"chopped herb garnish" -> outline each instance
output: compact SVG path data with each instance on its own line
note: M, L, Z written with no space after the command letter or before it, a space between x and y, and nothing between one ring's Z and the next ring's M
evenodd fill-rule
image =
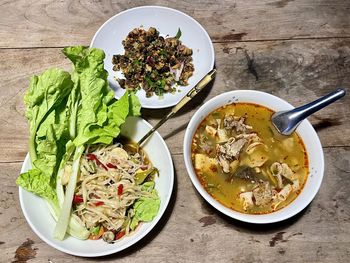
M135 61L134 59L134 64L137 65L141 65L141 63L137 58Z
M176 39L180 39L180 38L182 34L181 30L180 29L179 27L175 37Z
M161 50L160 50L159 54L162 56L166 56L167 54L167 52L163 49Z
M138 28L134 28L122 42L125 50L124 54L113 55L113 71L121 71L126 79L119 79L118 81L121 87L128 90L137 91L140 87L144 89L148 98L155 94L160 96L164 93L174 93L177 89L177 85L185 86L189 85L188 80L193 74L194 68L192 61L193 50L184 45L180 40L182 33L179 27L175 37L162 37L155 28L151 27L147 30Z

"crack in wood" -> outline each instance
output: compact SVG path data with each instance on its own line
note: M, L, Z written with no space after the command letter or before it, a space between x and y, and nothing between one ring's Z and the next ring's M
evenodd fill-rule
M223 41L219 39L216 39L212 37L212 43L216 44L220 44L237 43L235 42L243 43L247 42L248 43L270 42L289 41L295 41L316 40L322 40L343 39L350 39L350 35L348 36L334 36L306 37L298 37L280 38L258 39L247 39L243 40L233 39L228 39ZM0 51L3 50L22 50L31 49L29 50L38 49L62 49L69 46L25 46L21 47L0 47Z

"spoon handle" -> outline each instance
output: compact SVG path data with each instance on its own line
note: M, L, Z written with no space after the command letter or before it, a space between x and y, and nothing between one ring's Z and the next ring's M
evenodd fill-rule
M138 145L140 145L151 135L163 124L174 115L179 110L205 87L214 78L216 73L216 69L213 69L203 77L180 101L177 105L173 107L171 111L162 119L146 134L139 140Z
M290 117L292 118L299 119L301 120L306 118L317 111L325 107L339 99L343 97L346 93L345 89L341 88L338 89L312 102L297 108L291 111L292 116Z

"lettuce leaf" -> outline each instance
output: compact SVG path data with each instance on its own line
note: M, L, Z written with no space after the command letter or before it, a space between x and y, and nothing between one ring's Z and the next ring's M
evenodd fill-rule
M20 174L16 181L17 185L45 199L51 214L56 220L60 211L59 201L55 187L57 171L62 158L65 152L65 145L69 139L67 121L67 111L66 104L68 96L74 86L69 73L56 69L51 69L46 71L42 75L32 77L28 90L24 98L26 106L26 117L28 118L30 129L30 136L29 140L30 150L30 155L32 163L32 169L24 173ZM68 232L73 236L80 239L87 239L90 233L80 223L76 218L71 218L69 222Z
M120 127L129 115L140 115L140 104L137 98L134 94L127 92L117 101L114 97L114 93L109 87L107 78L108 74L104 69L104 62L105 55L103 51L99 49L77 46L65 48L62 52L73 62L73 70L72 77L74 84L73 90L68 100L68 107L69 129L70 138L75 147L75 151L73 159L72 172L66 189L61 211L54 233L55 238L62 240L66 232L71 212L72 202L75 188L80 169L80 160L86 146L99 143L106 144L112 143L114 138L120 134ZM56 188L58 192L62 193L60 183L58 180ZM64 169L64 164L62 164L60 169ZM63 162L68 161L64 158Z
M37 150L36 148L38 141L37 133L46 117L58 106L65 100L74 86L69 73L58 69L49 69L39 76L34 76L31 78L29 88L24 97L24 101L26 105L26 112L25 114L29 122L30 130L29 151L32 162L37 159ZM40 133L45 134L45 129ZM49 124L53 122L50 120Z
M16 181L17 184L28 191L32 192L46 199L55 203L57 203L57 197L55 189L51 187L49 178L47 178L47 174L43 173L38 169L32 169L27 172L20 174Z
M58 238L62 240L67 230L71 235L81 239L86 239L89 232L81 224L78 219L71 215L71 204L80 165L80 160L86 145L98 143L110 144L120 134L120 127L125 121L128 116L136 116L140 115L141 106L135 94L126 92L124 96L117 101L114 97L114 93L109 87L107 78L108 74L104 69L104 62L105 55L102 50L80 46L64 48L63 53L73 62L73 70L71 74L60 69L50 69L37 76L31 78L29 88L24 98L26 106L26 115L28 119L30 128L29 149L32 165L32 169L18 177L16 183L28 191L32 192L46 199L53 217L58 221L55 232ZM60 182L60 175L67 161L73 161L73 171L65 193Z
M155 183L152 181L148 182L145 182L142 186L142 190L146 191L151 192L151 196L149 197L142 197L137 200L133 205L134 215L131 221L130 226L130 230L134 230L140 221L147 222L148 222L152 221L157 214L159 210L160 206L160 199L158 195L156 190L154 188Z
M70 133L75 135L73 142L76 146L99 143L110 144L114 138L118 136L120 132L120 127L125 121L128 115L136 116L140 115L140 104L135 94L127 92L118 101L114 97L114 93L109 87L107 78L108 74L104 69L103 62L105 55L103 51L99 49L78 46L65 48L63 52L72 62L74 66L73 79L76 88L79 94L75 96L79 102L79 109L76 107L76 114L70 114L77 117L70 120L76 124L70 125L70 129L76 129Z
M57 204L57 197L55 193L56 174L61 157L64 152L64 146L66 143L65 135L66 127L66 118L65 103L69 93L73 86L69 73L56 69L49 69L42 74L31 78L29 89L25 95L24 99L26 106L26 117L28 118L30 129L29 143L30 147L30 155L32 163L32 169L27 172L20 175L16 182L21 187L40 196L53 203Z

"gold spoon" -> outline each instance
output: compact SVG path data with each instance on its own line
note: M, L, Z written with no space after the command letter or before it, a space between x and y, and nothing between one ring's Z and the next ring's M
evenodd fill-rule
M141 138L137 144L139 146L151 135L163 124L169 119L176 113L188 102L204 88L214 77L216 73L216 69L212 69L209 73L200 80L180 101L177 105L175 105L169 113L163 118L146 134Z

